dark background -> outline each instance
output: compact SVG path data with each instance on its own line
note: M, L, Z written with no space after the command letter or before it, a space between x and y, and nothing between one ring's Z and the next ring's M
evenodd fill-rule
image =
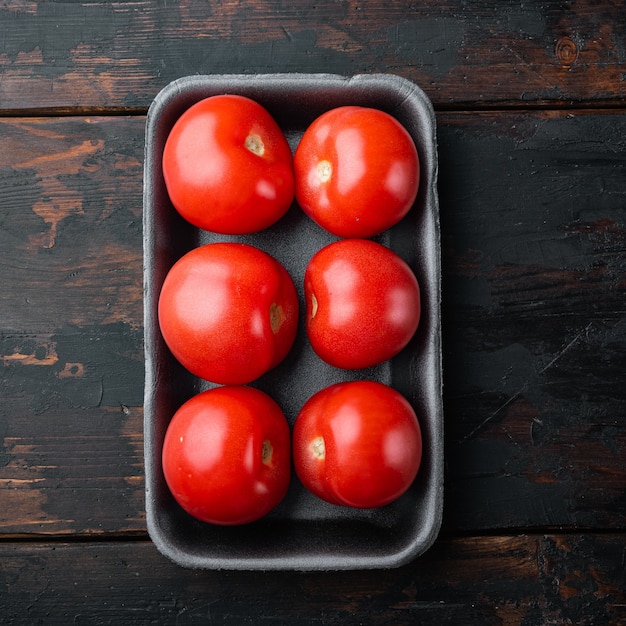
M626 6L623 0L370 2L246 1L33 2L10 0L0 3L0 603L3 623L123 624L626 624L626 44ZM444 521L439 539L424 556L397 570L330 573L197 572L178 568L160 555L147 537L144 512L143 437L142 181L145 114L151 101L170 80L191 74L268 72L397 73L422 87L435 105L438 128L443 284L444 393L446 452Z

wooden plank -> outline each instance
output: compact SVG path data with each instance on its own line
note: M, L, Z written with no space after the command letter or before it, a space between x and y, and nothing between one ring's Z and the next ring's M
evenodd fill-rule
M626 516L624 489L626 482L626 391L620 380L626 361L626 162L626 117L621 115L546 114L441 116L439 125L444 287L444 358L448 475L447 520L451 527L495 528L500 526L573 525L580 527L623 527Z
M207 572L180 569L159 555L150 543L99 542L64 544L0 543L0 603L6 624L56 623L123 623L132 626L159 623L196 624L285 624L322 623L327 625L466 624L576 624L580 626L626 624L626 601L623 557L626 546L624 534L595 536L567 535L472 537L439 541L425 556L400 570L329 573L287 573Z
M112 406L85 408L46 408L29 415L24 402L11 399L12 412L4 411L1 418L4 431L0 472L0 534L12 536L74 534L132 534L145 533L142 420L143 413L140 407Z
M437 105L446 106L621 103L626 92L626 16L622 1L554 0L522 5L514 1L448 2L408 3L398 0L360 6L357 2L310 2L287 3L276 0L227 1L207 4L204 0L188 0L178 3L144 0L137 2L32 2L13 0L0 6L0 108L10 113L32 109L67 109L74 107L146 108L161 88L177 77L199 73L329 72L348 75L363 72L393 72L420 83Z
M626 114L537 113L439 114L440 188L443 251L444 395L446 415L446 485L444 533L543 527L621 529L625 519L626 399L622 376L626 347L625 162ZM0 533L10 534L144 533L142 453L143 346L142 342L141 175L144 117L0 119L0 229L2 292L0 299L0 435Z
M0 321L0 431L3 437L0 458L0 533L30 533L135 532L144 530L142 410L143 398L142 208L143 119L121 118L107 119L29 119L3 120L0 127L3 149L0 153L0 238L2 287Z
M123 323L134 329L142 327L142 202L143 130L145 118L58 118L1 120L0 183L2 226L0 232L1 268L4 292L13 295L10 305L4 296L2 323L5 328L39 334L55 329L62 319L64 324L83 325Z

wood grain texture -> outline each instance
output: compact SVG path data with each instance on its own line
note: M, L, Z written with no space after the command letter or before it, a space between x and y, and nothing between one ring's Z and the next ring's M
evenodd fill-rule
M569 524L580 527L623 527L626 516L626 501L624 497L626 445L626 394L622 382L626 356L626 171L626 118L622 115L577 115L549 112L532 115L442 115L439 130L442 181L455 181L440 186L444 267L444 362L448 472L448 519L464 528L494 528L494 515L520 526Z
M438 118L442 234L446 467L444 533L527 528L621 529L625 520L626 395L622 375L626 350L626 216L625 161L626 115L619 113L490 113L474 114L441 113ZM9 119L0 121L0 140L8 149L0 154L0 235L3 290L0 302L0 429L0 532L10 535L144 533L142 422L143 390L141 200L143 117Z
M2 226L0 230L0 246L4 253L0 259L5 293L16 294L9 307L5 297L2 323L15 330L24 329L36 333L48 331L60 322L77 325L111 323L123 323L136 328L141 328L142 201L143 133L144 119L122 118L79 118L8 119L1 122L0 183Z
M331 573L267 573L205 572L180 569L161 557L150 543L99 542L64 544L0 543L0 582L3 623L19 625L40 623L145 625L150 624L292 624L359 625L462 624L538 626L573 624L579 626L626 625L624 554L626 544L623 535L582 536L534 535L530 536L476 537L440 540L422 559L399 570Z
M530 3L491 0L415 3L393 0L384 3L338 2L285 2L278 0L219 1L188 0L178 3L150 0L135 2L37 2L13 0L0 4L0 108L6 112L34 109L74 110L105 107L131 110L146 108L161 88L177 77L201 73L331 72L341 74L393 72L419 83L437 105L460 107L544 104L617 104L626 96L626 6L623 0L554 0Z
M280 0L140 0L134 1L0 0L0 536L0 621L4 624L302 624L585 626L626 625L626 212L626 2L622 0L478 0L287 2ZM398 570L330 573L200 572L180 569L161 556L146 535L143 475L142 175L145 113L158 91L175 78L200 73L265 73L270 72L394 73L419 83L438 110L442 247L446 458L444 525L439 539L423 557Z
M119 118L103 119L4 119L0 124L0 236L2 288L0 303L0 396L0 430L3 438L0 456L0 533L91 533L144 530L142 413L143 395L142 218L141 180L143 155L143 119Z

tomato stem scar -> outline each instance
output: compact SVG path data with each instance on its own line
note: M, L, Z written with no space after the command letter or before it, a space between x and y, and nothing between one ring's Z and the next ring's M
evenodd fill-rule
M318 303L317 299L313 293L311 295L311 310L310 317L312 320L315 316L317 312L318 308Z
M311 446L312 451L315 458L320 459L325 459L325 442L323 436L318 436L312 441Z
M271 464L273 452L273 448L269 440L264 440L262 446L262 454L261 456L263 464L267 465Z
M274 334L277 334L280 328L285 321L286 317L283 309L278 303L274 303L270 306L270 310L269 312L271 329Z
M317 168L317 173L319 180L323 183L327 182L331 178L332 172L332 166L330 162L326 160L323 160L318 163Z
M255 134L251 134L246 137L245 142L245 146L249 151L258 156L263 156L265 149L263 141L259 135Z

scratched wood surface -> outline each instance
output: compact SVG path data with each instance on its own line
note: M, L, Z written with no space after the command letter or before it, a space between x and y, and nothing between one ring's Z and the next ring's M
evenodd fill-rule
M626 95L626 12L623 0L518 2L511 0L458 0L409 3L402 0L321 2L264 0L183 1L143 0L136 2L40 2L8 0L0 4L0 40L5 50L0 55L0 108L13 111L37 108L63 109L108 107L133 109L146 107L160 88L179 76L200 73L332 72L341 74L395 72L420 83L436 104L452 106L546 103L555 105L585 102L613 104Z
M440 189L443 243L447 487L445 526L451 531L555 526L621 528L625 518L626 390L621 382L625 346L625 281L626 114L618 113L491 113L477 115L439 113L438 128L441 179L457 181ZM4 291L2 301L2 390L3 468L0 492L7 505L0 510L0 529L9 534L140 531L144 530L141 427L143 383L141 257L141 170L144 117L9 119L0 121L5 150L0 158L0 192L3 196L1 242ZM82 504L69 516L78 493Z
M147 623L626 624L626 384L626 5L623 1L403 3L311 2L31 2L12 0L0 3L0 534L0 607L5 623ZM442 244L446 462L444 523L440 539L424 557L398 571L300 575L187 572L160 557L146 536L143 484L142 178L145 110L158 91L173 78L196 72L393 72L418 82L433 100L437 111Z
M0 544L0 580L11 600L3 606L3 623L51 624L166 624L242 626L248 624L323 624L328 626L373 624L394 625L479 624L483 626L536 624L616 625L625 624L623 604L623 555L614 549L622 536L610 535L599 537L574 534L459 538L441 540L416 565L389 571L328 573L275 573L271 574L185 571L164 560L152 545L141 542L126 543L108 542L41 544Z

